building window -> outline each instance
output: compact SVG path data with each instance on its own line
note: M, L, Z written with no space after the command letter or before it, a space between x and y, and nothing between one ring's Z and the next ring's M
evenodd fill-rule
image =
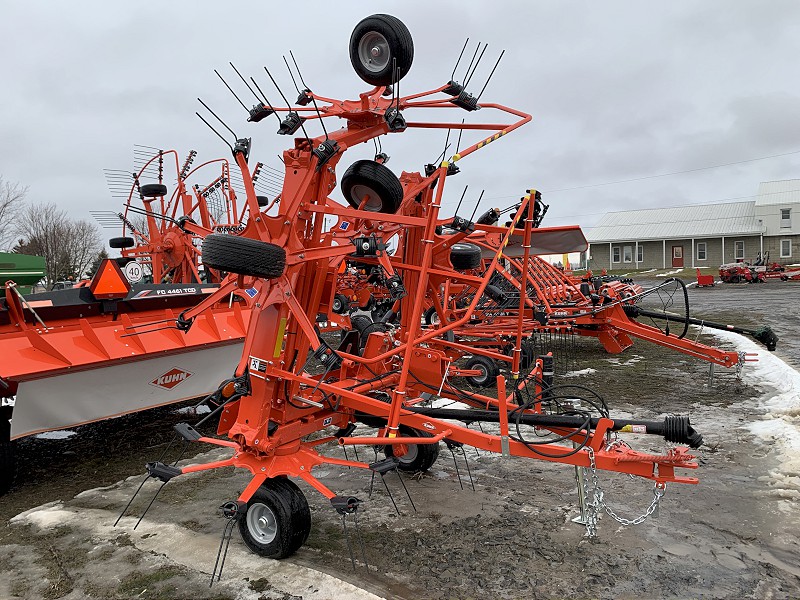
M620 247L616 246L612 248L612 262L614 263L618 263L622 260L620 258L621 256Z
M734 258L737 260L743 260L745 256L744 241L735 241L735 253Z
M643 247L642 245L638 245L637 250L637 262L639 263L644 262L643 253Z
M632 261L632 247L630 246L624 246L623 249L623 261L626 263L631 263Z
M790 258L792 255L792 243L791 239L781 239L780 242L780 258Z
M780 209L780 228L791 228L791 209Z
M707 260L707 244L704 242L698 242L696 247L697 253L697 260Z

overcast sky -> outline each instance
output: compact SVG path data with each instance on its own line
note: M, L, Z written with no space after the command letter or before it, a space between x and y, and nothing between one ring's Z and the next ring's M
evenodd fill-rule
M448 182L446 205L454 207L465 184L472 202L485 187L483 207L508 205L531 186L544 191L551 208L544 225L577 223L588 229L607 211L730 200L753 196L760 181L800 177L799 1L557 2L373 2L279 3L173 2L0 2L0 176L29 186L31 202L56 202L77 217L89 218L89 210L120 209L108 191L102 168L132 169L134 144L198 151L202 160L229 155L228 149L194 116L199 95L241 136L253 136L253 158L280 167L277 156L291 141L275 134L275 119L249 125L244 111L212 73L216 67L235 85L229 59L248 75L255 75L274 104L278 100L262 69L268 65L291 100L296 96L280 56L292 49L311 88L322 95L352 99L367 88L352 71L348 56L349 35L358 20L375 12L390 12L407 24L415 43L414 66L401 84L403 95L446 83L465 38L490 44L470 87L477 94L501 49L507 51L482 100L500 102L532 114L533 122L459 163L463 172ZM411 131L383 138L394 172L418 170L443 150L444 132ZM629 183L597 185L781 154L785 156ZM497 121L497 114L453 111L451 119ZM365 145L346 154L338 170L374 152ZM236 90L250 103L241 84Z

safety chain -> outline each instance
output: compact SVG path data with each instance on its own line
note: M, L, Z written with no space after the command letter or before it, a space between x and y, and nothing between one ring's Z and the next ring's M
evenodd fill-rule
M594 451L590 446L586 448L590 462L590 466L588 470L589 477L584 477L584 493L587 508L585 521L586 537L593 538L597 536L597 524L602 510L619 523L625 526L638 525L642 523L649 517L658 510L660 499L666 494L666 483L655 482L653 492L653 500L643 514L633 519L627 519L616 514L604 501L604 492L600 489ZM616 445L625 443L618 440L609 445L608 449L612 449ZM589 480L591 478L591 494ZM583 468L586 475L587 469Z

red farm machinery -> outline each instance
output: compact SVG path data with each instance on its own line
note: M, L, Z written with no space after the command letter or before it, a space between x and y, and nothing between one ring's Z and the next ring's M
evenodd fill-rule
M703 441L685 416L668 416L655 421L613 418L604 400L553 382L554 356L536 351L534 336L565 332L594 337L610 352L622 352L636 336L727 367L739 366L744 357L690 341L684 336L692 323L684 284L670 279L649 292L631 282L590 278L578 282L537 256L586 249L579 227L540 227L546 207L536 189L527 189L506 226L497 224L504 211L492 209L477 218L441 214L448 183L466 159L531 121L524 111L480 100L485 89L473 96L455 77L435 89L401 95L400 84L412 65L413 45L408 29L393 16L377 14L360 21L350 39L350 60L359 77L372 87L351 101L320 96L307 87L291 55L302 88L293 107L281 92L286 107L271 103L255 79L238 76L257 100L249 109L223 78L253 123L275 118L280 136L303 132L283 154L284 174L278 201L262 207L248 162L252 139L240 137L208 108L234 137L229 139L200 117L229 146L244 187L248 218L241 232L205 234L201 259L208 272L228 273L216 290L194 307L183 310L172 324L188 335L202 326L206 313L234 294L248 293L251 312L242 354L208 400L214 409L198 425L176 425L176 439L230 449L230 456L211 463L180 466L160 459L147 464L147 475L119 518L123 517L149 478L165 484L181 475L232 466L248 470L253 477L240 495L222 506L226 522L217 563L233 528L238 526L246 546L261 555L279 559L293 554L309 536L312 521L306 497L293 480L301 480L326 497L342 518L358 513L363 499L338 494L313 475L314 468L324 464L361 469L372 474L426 471L437 459L440 442L471 446L489 452L628 474L653 482L655 506L668 483L695 484L698 480L681 472L698 467L687 446L671 446L659 454L634 450L618 436L627 432L656 435L697 449ZM376 143L376 159L347 163L337 180L337 171L347 151L358 144L418 129L448 129L482 136L444 161L396 177ZM384 458L371 463L334 457L324 451L328 447L370 446L382 449ZM587 532L593 535L604 502L595 477L587 499ZM457 120L413 121L412 114L433 109L440 116L458 110ZM777 338L766 328L750 333L773 348ZM496 423L498 434L471 429L468 423ZM462 382L496 385L496 393L480 393ZM201 433L200 427L218 419L216 435ZM641 305L645 298L659 298L658 310ZM457 403L444 409L431 401L438 397ZM644 317L665 322L664 328L638 322ZM461 120L467 116L491 114L486 121ZM468 82L477 65L470 64L462 81ZM346 202L331 197L338 184ZM313 138L306 132L313 124L322 131ZM340 130L325 125L330 121L345 122Z

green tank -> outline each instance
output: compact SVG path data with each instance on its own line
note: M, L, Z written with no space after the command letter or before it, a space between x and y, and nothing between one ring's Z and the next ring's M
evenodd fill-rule
M6 282L10 280L18 284L20 292L24 294L30 293L32 289L45 275L45 261L44 257L12 253L0 253L0 286L5 286Z

